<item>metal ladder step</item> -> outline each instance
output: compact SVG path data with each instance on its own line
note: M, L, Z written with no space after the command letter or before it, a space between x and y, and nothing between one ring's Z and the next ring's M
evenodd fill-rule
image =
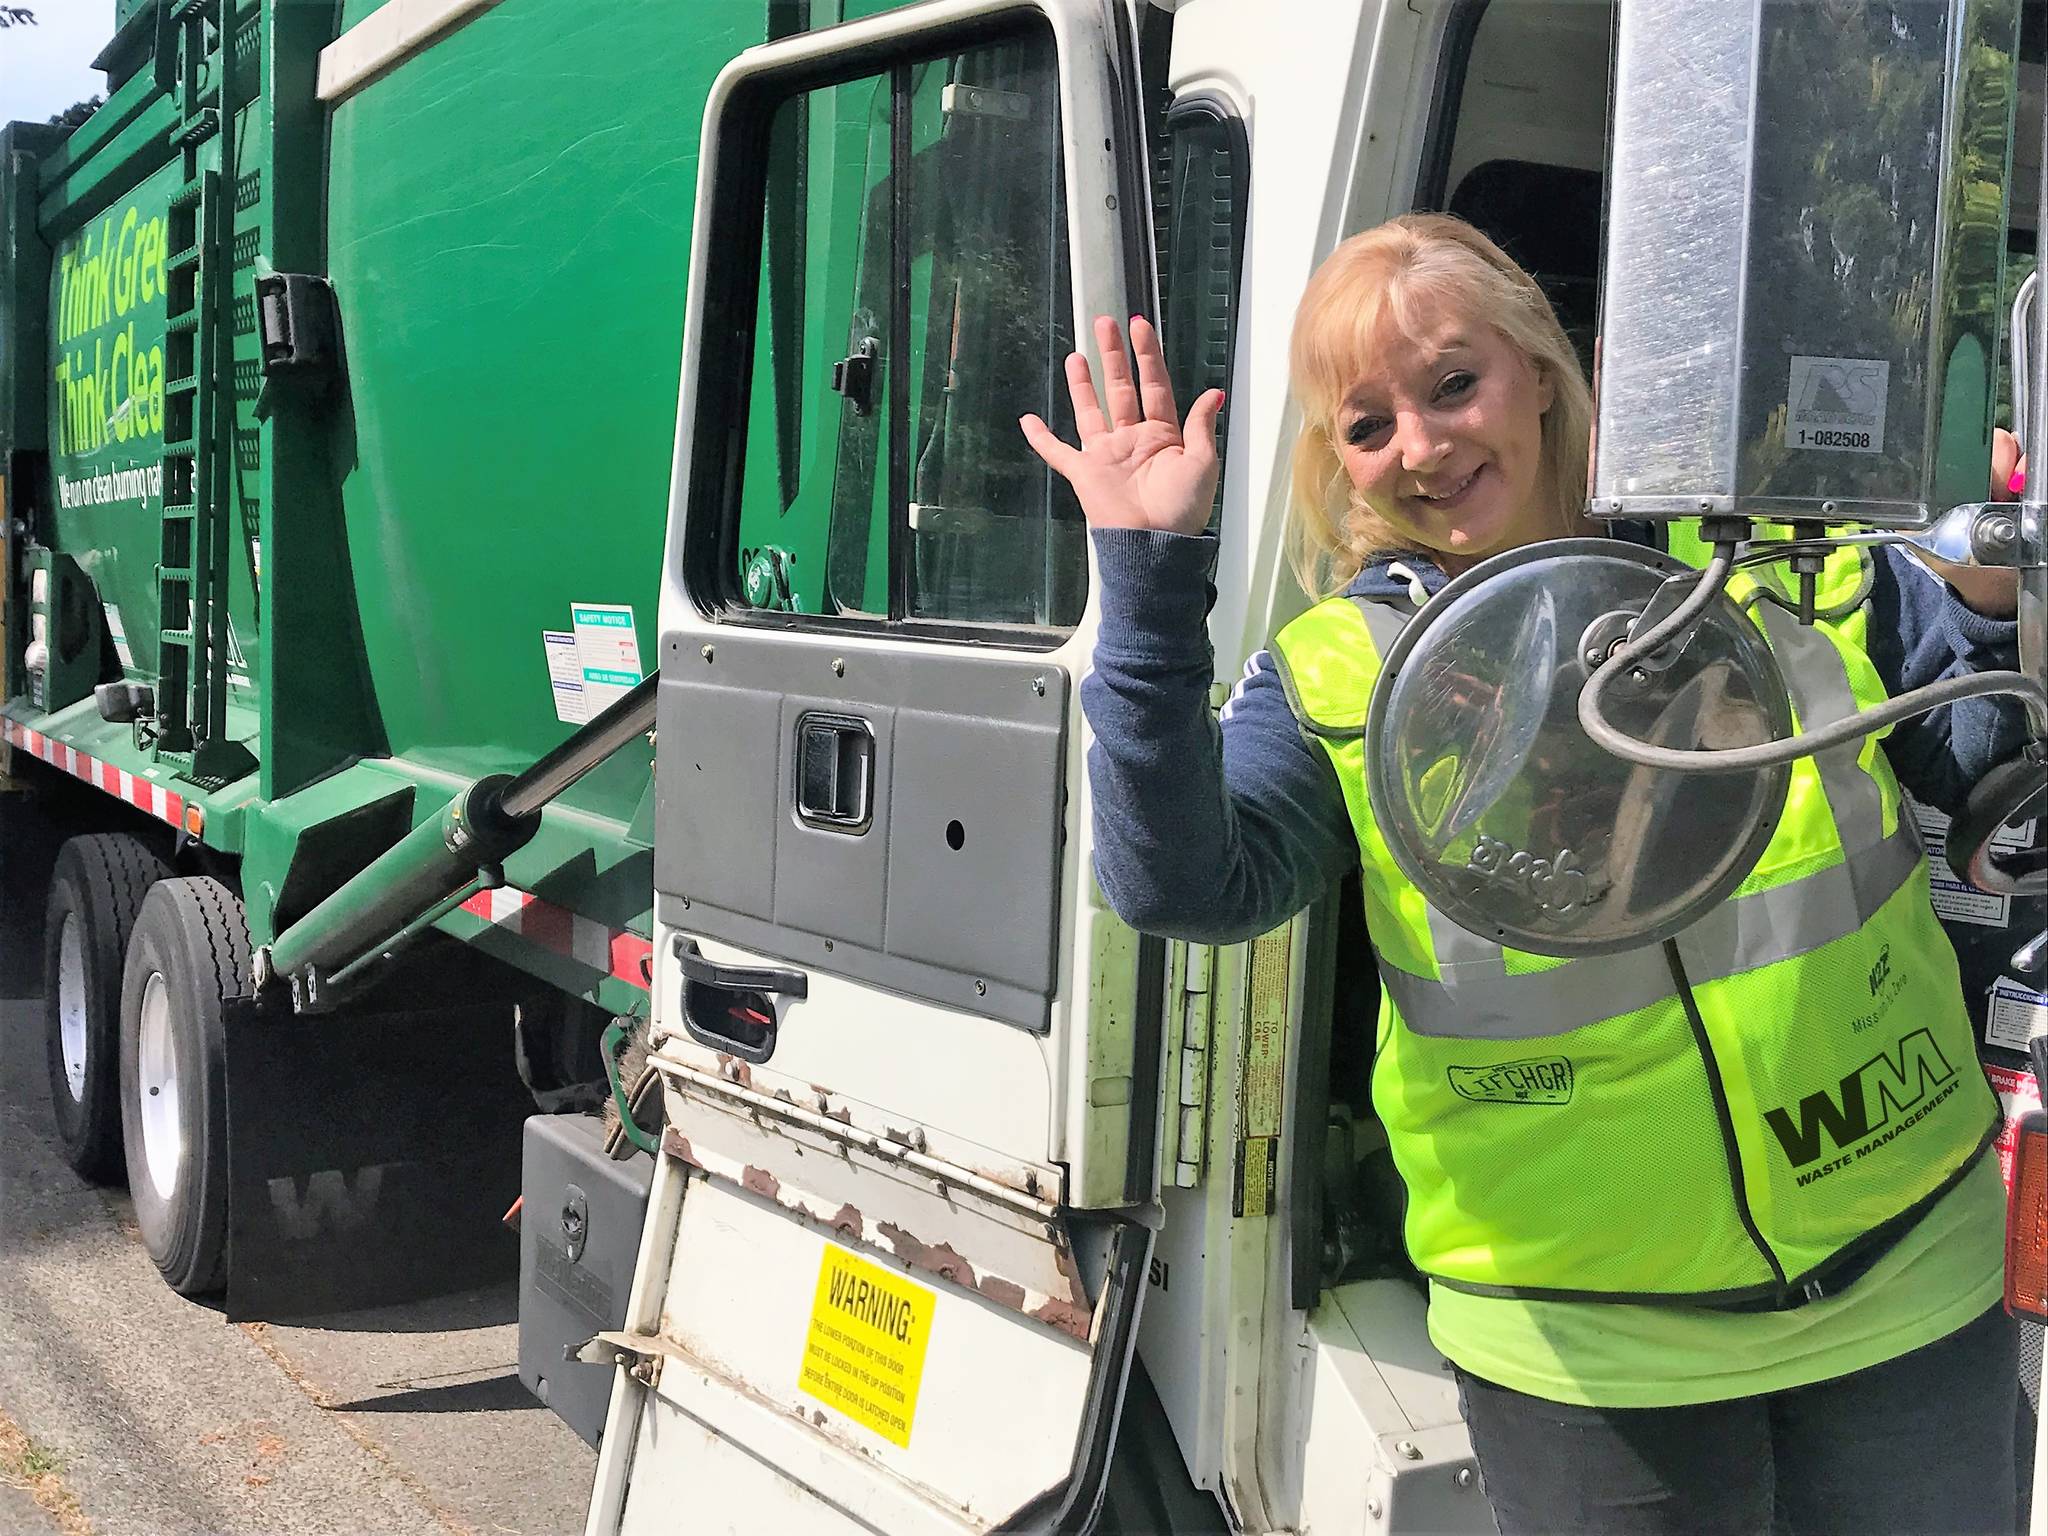
M220 114L217 108L207 105L176 125L169 132L169 143L176 148L186 148L210 138L219 131Z

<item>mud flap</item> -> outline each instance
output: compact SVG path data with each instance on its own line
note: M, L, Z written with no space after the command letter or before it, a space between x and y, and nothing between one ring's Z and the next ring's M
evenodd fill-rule
M225 1017L228 1109L229 1261L226 1303L230 1319L279 1319L416 1300L517 1276L519 1243L501 1220L518 1195L522 1125L534 1106L513 1065L513 1008L507 1003L308 1018L281 1007L243 1001L230 1004Z

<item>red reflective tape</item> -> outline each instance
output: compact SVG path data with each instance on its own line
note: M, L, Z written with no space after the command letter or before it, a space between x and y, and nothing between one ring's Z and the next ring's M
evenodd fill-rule
M44 762L144 812L182 828L185 802L182 796L132 774L127 787L122 784L123 772L116 765L54 740L44 734L8 718L3 727L6 739Z
M566 909L511 886L477 893L461 904L460 910L557 955L590 967L590 955L578 952L576 933L579 922L590 928L597 926ZM626 931L604 930L609 976L645 991L651 986L652 942ZM602 963L591 968L607 969Z
M543 900L535 899L526 905L519 917L517 927L523 937L557 954L574 958L573 913Z
M653 947L650 941L629 932L613 933L610 948L610 974L615 978L642 989L651 989Z

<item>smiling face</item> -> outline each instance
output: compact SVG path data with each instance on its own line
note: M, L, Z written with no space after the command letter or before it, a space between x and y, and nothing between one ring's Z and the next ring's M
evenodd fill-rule
M1497 330L1436 296L1415 294L1405 326L1396 325L1391 310L1382 312L1363 366L1338 400L1330 428L1338 458L1359 499L1398 536L1440 556L1453 574L1490 555L1560 534L1553 490L1544 484L1543 416L1553 406L1553 386L1527 358Z

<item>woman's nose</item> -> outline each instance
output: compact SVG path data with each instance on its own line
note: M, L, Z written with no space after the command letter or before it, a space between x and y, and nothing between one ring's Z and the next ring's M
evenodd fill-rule
M1396 415L1396 435L1404 470L1415 472L1425 471L1438 465L1449 454L1450 446L1419 413L1402 412Z

